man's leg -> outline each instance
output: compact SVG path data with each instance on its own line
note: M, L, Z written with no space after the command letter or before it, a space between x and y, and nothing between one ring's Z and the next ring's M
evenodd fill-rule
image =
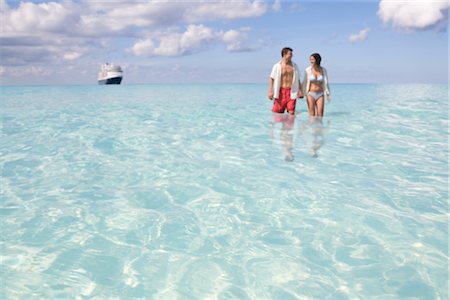
M281 99L275 99L272 101L274 101L272 109L272 112L277 113L284 113L284 108L282 104Z
M296 99L289 99L289 102L287 104L287 110L290 115L294 115L295 114L296 104Z

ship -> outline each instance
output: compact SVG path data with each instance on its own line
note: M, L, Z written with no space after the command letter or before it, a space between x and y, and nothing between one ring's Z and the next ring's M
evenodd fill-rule
M121 67L112 63L105 63L100 66L102 67L101 68L98 77L98 83L102 85L105 84L120 84L122 80L122 74L123 72Z

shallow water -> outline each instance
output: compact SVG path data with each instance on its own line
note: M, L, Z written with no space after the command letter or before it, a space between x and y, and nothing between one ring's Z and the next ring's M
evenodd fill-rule
M306 299L401 298L448 299L448 85L332 85L333 97L322 121L308 119L304 101L298 101L296 118L271 114L266 85L142 85L47 87L1 87L1 248L2 252L0 298L72 298L76 297L182 299Z

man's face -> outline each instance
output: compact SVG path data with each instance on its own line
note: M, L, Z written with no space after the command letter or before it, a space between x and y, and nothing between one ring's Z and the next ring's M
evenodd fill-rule
M291 61L291 60L293 56L293 55L292 51L287 51L284 56L284 57L287 61Z

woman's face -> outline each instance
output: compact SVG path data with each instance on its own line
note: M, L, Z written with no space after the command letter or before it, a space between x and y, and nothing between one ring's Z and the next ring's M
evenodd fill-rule
M313 57L315 56L310 56L310 63L311 65L315 65L316 61L317 60Z

